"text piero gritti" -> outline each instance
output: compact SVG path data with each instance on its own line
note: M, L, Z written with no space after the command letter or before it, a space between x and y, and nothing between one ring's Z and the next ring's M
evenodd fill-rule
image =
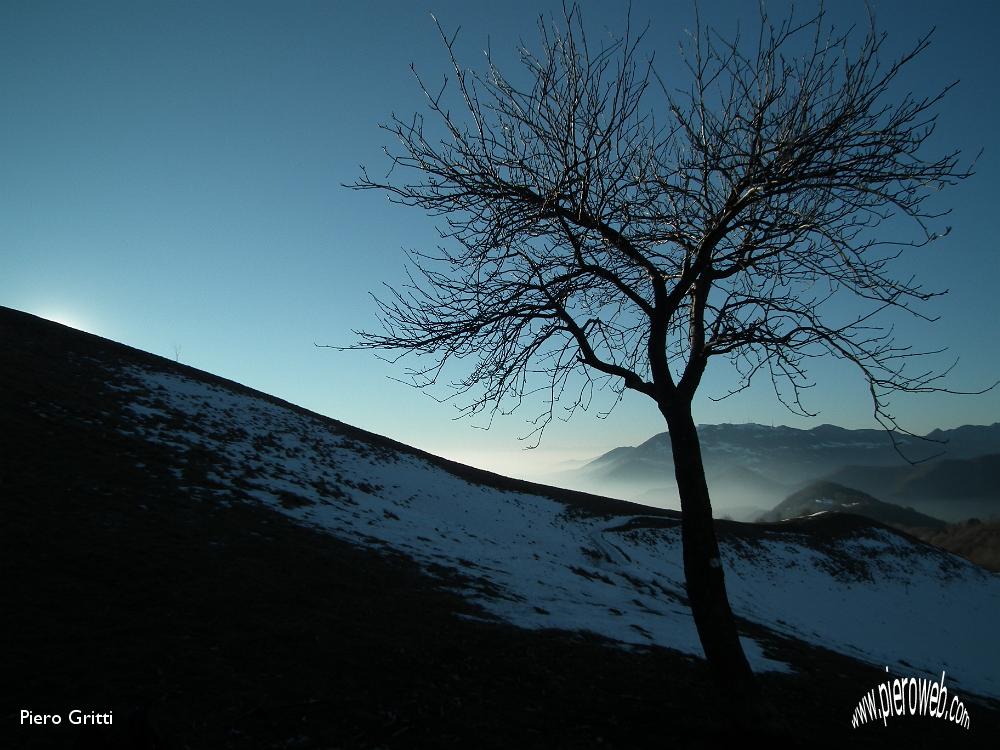
M79 709L73 709L66 714L66 721L72 725L111 725L113 721L113 712L84 711ZM38 713L25 709L20 710L20 723L31 725L60 725L63 721L63 716L59 714Z

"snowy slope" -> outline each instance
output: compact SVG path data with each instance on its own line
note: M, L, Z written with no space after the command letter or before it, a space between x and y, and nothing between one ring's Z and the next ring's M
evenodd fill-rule
M588 630L629 646L660 645L700 657L701 651L684 595L679 528L675 518L662 515L593 515L546 496L475 484L418 455L359 438L326 419L231 385L131 365L108 371L108 386L130 398L122 432L171 447L179 453L177 474L195 492L225 503L253 498L294 519L354 543L406 553L432 574L442 566L464 575L463 594L493 616L522 627ZM939 674L942 669L965 692L1000 698L1000 650L995 647L995 623L1000 622L1000 578L958 558L878 527L859 526L853 533L827 535L800 522L785 529L752 527L724 535L723 548L730 594L736 614L772 630L901 672ZM744 642L755 669L787 670L781 656L748 638ZM185 471L185 464L208 465L207 473Z

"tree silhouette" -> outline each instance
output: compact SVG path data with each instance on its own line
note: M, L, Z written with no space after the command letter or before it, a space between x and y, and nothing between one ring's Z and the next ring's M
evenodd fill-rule
M353 188L385 191L391 200L442 217L443 248L410 251L409 283L377 299L381 332L360 332L357 346L417 356L407 375L416 386L434 385L451 362L466 367L451 386L466 414L510 412L534 393L544 409L533 421L536 439L563 403L570 416L601 386L648 395L668 424L682 512L683 561L689 599L704 652L733 712L752 722L760 706L728 601L692 405L709 360L728 358L746 387L757 374L772 378L778 399L794 412L809 414L799 396L812 382L807 368L813 357L829 355L850 362L869 385L875 416L887 429L899 427L888 408L892 393L936 391L946 371L911 367L926 353L897 343L883 314L894 311L926 318L919 305L937 295L899 271L899 255L937 239L927 197L971 174L956 152L925 156L945 89L933 95L893 94L900 70L928 47L929 34L896 59L883 60L884 36L871 17L866 32L838 32L819 14L774 22L763 12L754 39L728 38L699 23L682 49L687 72L683 89L663 79L639 51L645 31L590 45L577 9L571 6L557 22L541 21L539 50L520 49L525 87L500 71L489 52L483 74L466 69L455 59L454 42L437 26L453 67L453 80L433 89L415 72L431 117L398 118L382 125L402 146L385 178L373 179L365 169ZM915 230L906 240L898 220L909 220ZM842 296L857 301L845 318Z

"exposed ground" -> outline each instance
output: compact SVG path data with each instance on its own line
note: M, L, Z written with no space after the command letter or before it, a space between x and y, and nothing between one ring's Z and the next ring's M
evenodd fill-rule
M926 541L962 556L983 567L996 572L1000 572L1000 520L983 521L978 519L971 519L960 523L950 524L939 530L916 529L910 530L913 534Z

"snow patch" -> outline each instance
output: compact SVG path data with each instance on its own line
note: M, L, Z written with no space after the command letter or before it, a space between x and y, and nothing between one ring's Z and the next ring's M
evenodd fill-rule
M131 396L132 429L147 440L179 449L180 459L193 455L212 462L208 475L233 501L248 496L296 520L355 544L401 551L432 573L444 565L464 576L463 594L487 613L521 627L590 631L630 647L662 646L700 657L702 653L685 595L679 525L648 517L597 517L575 514L552 498L474 485L423 459L351 438L323 419L256 396L174 374L127 367L111 386ZM1000 653L995 648L994 622L1000 621L1000 577L881 529L819 549L794 531L768 531L756 540L730 539L721 548L731 602L736 614L784 634L899 671L942 671L967 691L1000 698ZM756 641L744 638L746 653L755 670L788 670Z

